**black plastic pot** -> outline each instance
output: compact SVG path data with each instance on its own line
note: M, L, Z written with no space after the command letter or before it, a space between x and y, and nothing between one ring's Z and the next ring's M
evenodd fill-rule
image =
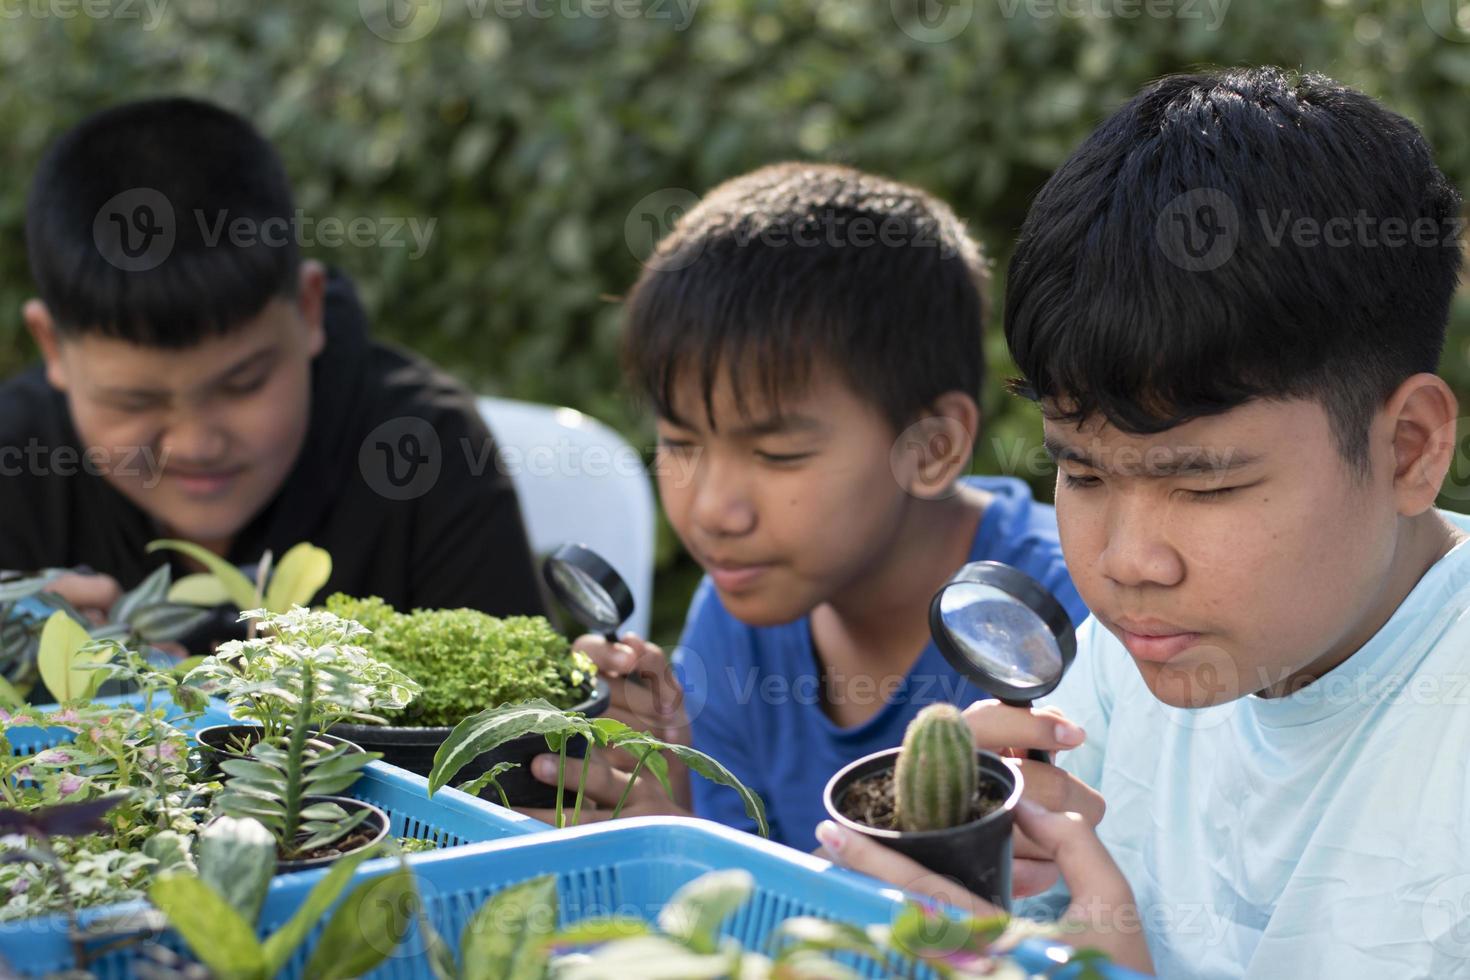
M298 860L277 860L277 873L281 874L329 866L348 853L354 853L380 843L388 835L391 824L389 817L382 809L370 803L352 798L336 796L312 796L303 798L303 805L325 802L336 803L349 813L363 809L371 812L358 829L372 831L372 839L345 852Z
M824 803L830 819L847 829L862 834L896 850L934 872L954 878L973 893L1006 911L1011 907L1012 831L1015 809L1022 792L1022 777L997 755L977 749L981 779L1002 787L1006 802L982 818L960 826L943 830L906 832L868 826L845 817L840 808L848 788L861 779L894 768L900 749L894 748L871 754L848 764L830 779L824 793Z
M497 778L512 807L549 808L555 807L556 789L534 778L530 770L531 759L548 751L545 737L537 733L515 739L479 756L460 770L450 785L459 785L483 774L502 761L519 764ZM452 727L408 727L340 724L331 727L330 732L352 741L368 751L383 753L383 761L426 777L431 773L436 752L452 731ZM610 703L610 687L599 677L591 695L573 709L590 717L602 715ZM572 771L571 757L582 758L587 750L586 739L576 738L567 743L568 771ZM501 799L493 786L487 786L479 795L484 799L498 803ZM570 790L563 792L565 806L573 805L576 793Z
M244 759L249 757L234 750L229 744L242 735L249 737L252 745L260 739L261 726L245 723L208 726L198 730L194 737L198 744L202 767L201 779L212 779L220 775L220 763L228 759ZM360 753L364 751L362 747L348 739L337 735L317 733L307 743L320 751L327 751L338 745L345 744L354 752Z

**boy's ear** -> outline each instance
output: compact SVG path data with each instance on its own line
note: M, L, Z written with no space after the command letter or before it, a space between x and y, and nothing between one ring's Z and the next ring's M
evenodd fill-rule
M1394 454L1394 486L1399 512L1405 516L1417 516L1433 506L1455 456L1457 439L1458 403L1456 396L1441 377L1421 372L1404 381L1385 404L1385 412L1392 427L1392 442Z
M922 499L936 499L951 495L956 480L968 471L980 422L980 410L974 398L956 390L940 396L921 417L901 433L893 447L890 460L894 474L907 492Z
M37 298L31 298L23 304L23 319L27 329L39 348L44 362L47 381L56 389L63 392L68 388L65 367L60 355L61 341L57 333L55 322L44 302Z
M308 331L308 350L311 357L316 357L325 346L324 313L324 299L326 284L326 274L324 266L317 260L305 260L300 264L297 294L297 311Z

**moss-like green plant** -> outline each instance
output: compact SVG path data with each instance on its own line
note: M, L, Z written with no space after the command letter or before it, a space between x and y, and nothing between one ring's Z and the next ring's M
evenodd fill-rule
M354 598L339 593L327 598L327 610L366 626L372 633L359 641L370 654L388 663L419 682L423 691L404 709L383 714L393 724L414 727L452 726L489 707L541 698L560 708L572 707L586 698L597 669L591 660L568 643L544 617L496 617L470 609L417 610L402 614L376 597Z
M901 831L922 831L944 829L961 825L969 820L979 780L979 765L972 733L956 707L945 702L926 706L907 727L894 774L896 821Z

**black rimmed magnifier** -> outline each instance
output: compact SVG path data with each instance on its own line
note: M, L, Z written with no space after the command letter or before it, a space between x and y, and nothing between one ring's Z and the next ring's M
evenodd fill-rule
M631 591L617 571L597 553L580 544L564 544L547 556L542 565L543 578L555 596L588 631L599 633L610 642L619 642L617 629L633 615L635 604Z
M966 564L937 592L931 602L929 619L932 636L947 661L969 680L1007 705L1027 707L1056 688L1076 654L1074 627L1064 607L1041 584L1014 567L988 560ZM1050 754L1039 749L1030 749L1027 758L1050 763Z

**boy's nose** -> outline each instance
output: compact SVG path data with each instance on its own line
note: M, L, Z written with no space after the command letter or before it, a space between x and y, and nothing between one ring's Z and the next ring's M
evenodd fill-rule
M1148 500L1122 500L1109 508L1105 542L1100 561L1101 570L1106 577L1121 586L1159 585L1170 586L1178 584L1184 575L1183 561L1178 551L1166 541L1160 532L1165 523Z
M749 497L737 483L712 471L698 482L691 511L691 517L700 530L711 537L731 537L746 534L755 528L756 510Z
M159 448L163 459L174 465L204 467L223 462L229 440L224 431L206 420L197 419L175 421L162 435Z

